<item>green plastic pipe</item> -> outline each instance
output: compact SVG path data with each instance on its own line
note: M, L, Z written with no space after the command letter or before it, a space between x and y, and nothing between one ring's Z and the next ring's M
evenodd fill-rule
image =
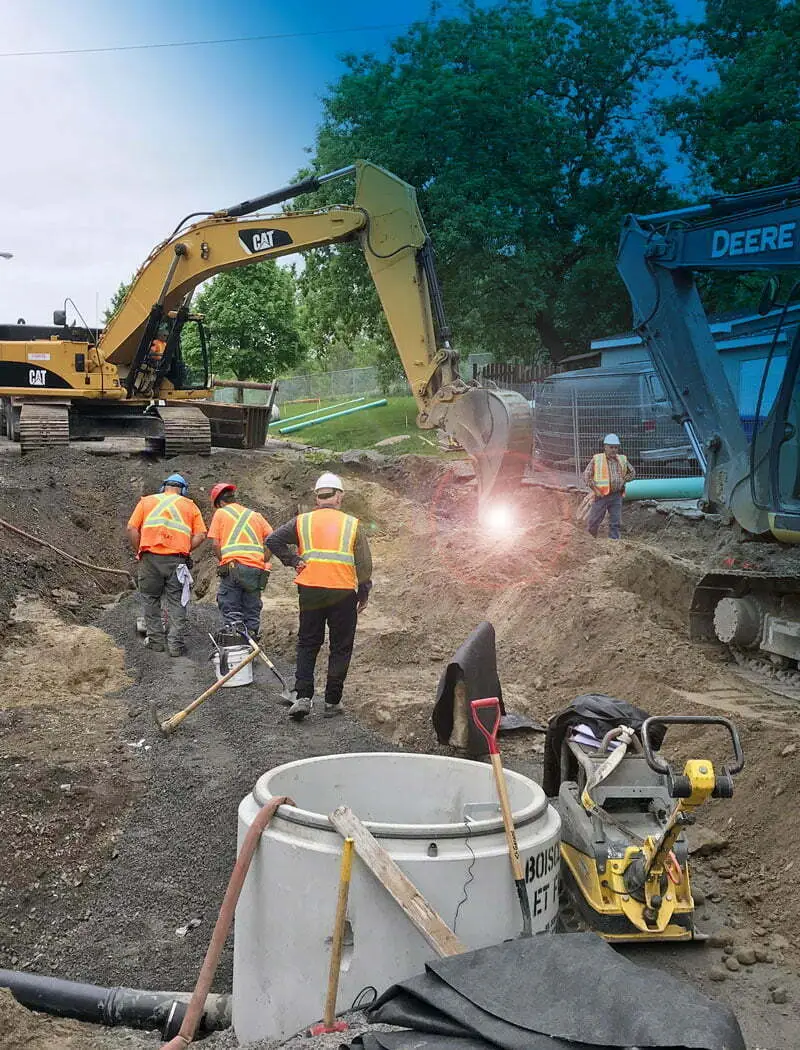
M347 405L354 404L365 400L364 396L352 399L333 406L329 406L325 409L318 408L304 413L289 417L295 422L312 416L319 412L324 411L328 412L342 408ZM278 420L271 422L280 422Z
M703 495L705 482L703 477L678 477L659 479L635 479L627 484L624 497L625 501L652 499L700 499Z
M320 423L376 407L388 405L385 398L365 405L361 405L292 425L279 428L279 433L284 434L289 434Z

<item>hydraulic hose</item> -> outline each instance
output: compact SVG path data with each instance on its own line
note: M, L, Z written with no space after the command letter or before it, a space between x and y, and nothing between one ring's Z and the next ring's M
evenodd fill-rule
M233 921L236 905L254 854L263 832L280 806L284 804L296 805L291 798L284 796L272 799L258 812L245 837L232 872L212 935L189 1006L184 1017L178 1034L162 1046L161 1050L184 1050L193 1041L202 1017L203 1007L213 980L226 939Z
M135 580L131 573L125 570L96 565L78 558L42 539L11 524L0 518L0 527L5 529L31 542L51 550L67 560L90 570L108 574L126 577L130 586L135 586Z
M174 1017L176 1004L182 1014L190 998L190 994L165 991L149 991L120 987L109 988L24 972L0 969L0 988L8 988L17 1001L28 1008L61 1017L110 1026L124 1026L138 1029L167 1031L168 1022ZM204 1034L229 1027L231 1023L231 1000L229 995L209 995L201 1011L199 1028Z

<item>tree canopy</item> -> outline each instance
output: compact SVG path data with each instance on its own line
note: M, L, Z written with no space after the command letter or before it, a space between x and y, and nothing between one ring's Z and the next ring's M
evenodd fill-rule
M362 156L392 170L417 188L419 203L436 250L447 310L461 350L491 350L499 357L533 359L544 347L555 361L585 348L589 336L627 324L629 308L613 266L620 221L626 211L663 205L669 197L656 130L648 116L648 101L661 74L673 64L680 27L669 0L547 0L539 12L526 0L505 0L487 9L465 3L463 16L418 24L392 44L388 57L346 55L346 72L328 93L313 155L313 171L330 171ZM350 333L383 331L377 300L363 263L352 248L319 251L300 281L316 297L308 312L321 320L336 314L339 326ZM341 184L334 182L303 203L319 204L341 199Z
M699 187L716 192L740 192L772 183L789 182L797 177L800 152L800 94L797 71L800 66L800 4L795 0L706 0L706 18L697 28L703 58L716 75L715 83L694 82L666 108L668 124L678 135Z
M202 315L209 334L214 371L218 373L232 373L239 380L269 381L293 367L303 355L305 347L299 324L296 284L293 272L270 260L218 274L197 296L192 309ZM192 352L192 333L189 327L184 338L184 348L190 360Z

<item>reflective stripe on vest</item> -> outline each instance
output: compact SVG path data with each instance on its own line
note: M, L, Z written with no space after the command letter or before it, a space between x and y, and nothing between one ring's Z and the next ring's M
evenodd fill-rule
M603 496L610 494L610 475L608 459L605 453L599 453L594 455L593 460L593 476L594 484ZM620 453L617 457L620 467L620 473L624 489L624 477L627 470L628 464L627 458Z
M246 509L238 511L231 507L225 506L219 509L230 518L235 524L226 541L221 547L220 553L223 559L240 555L247 555L259 557L264 560L264 546L249 523L254 511Z
M191 537L192 531L189 525L187 525L174 505L180 497L178 494L161 494L155 497L157 501L143 522L142 530L159 527Z
M299 515L297 519L298 552L307 567L297 575L296 582L300 585L353 590L358 589L354 552L358 519L333 508L321 508Z

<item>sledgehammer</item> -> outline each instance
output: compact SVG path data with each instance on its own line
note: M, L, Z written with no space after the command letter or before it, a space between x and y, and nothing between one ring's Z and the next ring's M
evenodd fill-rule
M532 920L529 899L516 836L503 768L497 743L497 736L501 719L501 711L499 699L495 697L470 701L473 720L487 742L507 840L510 861L523 919L522 937L532 937ZM480 712L485 710L495 713L490 728L480 719Z
M259 653L257 649L252 651L239 663L204 692L185 708L172 715L163 722L159 719L155 703L150 704L152 712L159 729L166 736L176 729L187 716L214 694L242 668L253 661Z

